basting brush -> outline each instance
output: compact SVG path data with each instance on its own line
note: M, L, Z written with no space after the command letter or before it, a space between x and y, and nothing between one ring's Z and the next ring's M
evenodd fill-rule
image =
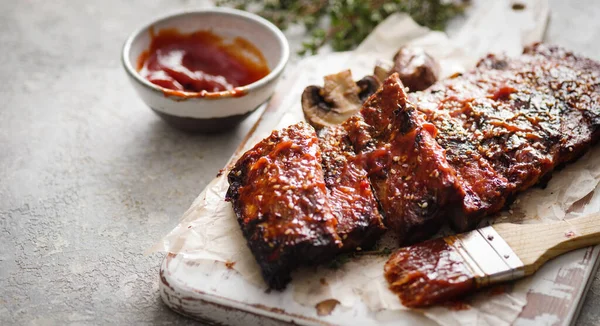
M435 239L400 249L393 254L384 267L386 278L392 291L398 295L403 305L414 308L425 307L451 300L492 284L514 280L533 274L547 261L567 252L600 243L600 212L587 216L558 222L535 224L521 224L501 223L458 235Z

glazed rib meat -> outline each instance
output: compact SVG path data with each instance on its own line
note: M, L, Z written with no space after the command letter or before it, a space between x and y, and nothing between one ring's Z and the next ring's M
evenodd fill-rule
M373 245L385 229L380 213L360 158L355 154L344 129L340 126L321 129L318 139L313 128L305 123L299 123L272 134L243 155L231 170L228 176L230 185L226 199L232 202L239 223L251 249L262 270L264 278L271 288L282 289L290 279L290 272L299 265L309 265L322 262L343 251L366 248Z
M457 179L457 191L462 199L457 204L449 207L449 214L453 225L459 232L476 227L482 217L498 211L519 192L550 178L553 169L582 155L599 138L600 112L600 66L597 62L577 56L561 48L538 44L526 49L524 55L510 59L505 57L490 55L480 61L476 69L469 73L437 83L425 91L411 94L410 98L435 126L438 130L436 139L446 152L446 158L455 171Z
M345 122L344 126L355 149L364 159L372 186L383 211L386 226L396 231L402 242L410 242L421 239L440 227L444 221L444 210L448 204L454 201L456 180L454 171L445 158L445 152L435 140L436 128L425 120L425 116L407 101L406 92L396 72L386 80L378 91L365 102L359 114Z
M327 192L321 162L321 154L314 129L306 123L300 123L279 131L275 131L242 156L228 174L229 188L226 197L232 204L242 230L250 248L261 268L264 279L271 288L283 289L290 279L290 272L299 265L316 263L324 261L340 251L342 243L336 232L337 221L327 203Z
M322 154L322 162L328 197L328 202L338 222L336 229L337 233L343 242L344 250L352 250L358 248L364 249L373 245L385 229L381 215L379 211L377 202L374 196L360 157L356 155L346 132L342 126L334 126L321 129L319 133L319 143Z
M537 44L527 49L522 56L513 59L491 55L481 60L474 71L439 82L425 91L412 93L406 98L402 84L396 76L390 76L381 89L366 102L359 114L344 123L356 151L367 156L367 168L376 196L382 207L386 225L400 234L403 244L433 235L446 220L458 231L475 228L484 216L497 212L513 199L516 194L538 183L547 181L554 169L582 155L600 137L600 64L588 59L582 58L560 48Z
M386 227L395 230L404 245L433 235L447 221L458 231L475 228L484 216L500 211L521 191L550 179L553 170L579 157L600 138L600 64L557 47L538 44L526 49L522 56L514 58L490 55L480 61L473 71L438 82L426 90L407 95L397 73L387 78L379 90L366 101L359 113L339 126L324 128L318 136L309 124L301 123L273 133L242 156L230 171L227 200L231 201L243 232L269 286L276 289L282 289L290 279L290 272L298 266L322 262L341 252L371 245Z

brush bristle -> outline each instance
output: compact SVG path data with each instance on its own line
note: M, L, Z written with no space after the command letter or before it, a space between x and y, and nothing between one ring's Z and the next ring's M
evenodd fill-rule
M453 245L449 245L444 239L439 238L408 247L402 248L394 253L384 267L385 276L392 291L397 294L404 306L412 308L425 307L435 304L442 303L458 297L471 291L476 287L475 279L466 262Z

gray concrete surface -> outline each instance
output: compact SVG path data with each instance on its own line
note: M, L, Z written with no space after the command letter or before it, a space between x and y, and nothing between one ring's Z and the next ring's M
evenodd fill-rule
M177 220L199 192L223 165L257 116L253 116L231 133L212 136L190 136L169 128L144 106L128 83L119 63L120 47L128 33L153 17L171 10L200 6L205 2L180 0L128 1L42 1L38 0L18 1L2 0L0 4L0 99L0 325L129 324L185 325L193 323L172 312L161 303L158 294L157 273L162 254L144 256L143 252L176 224ZM557 0L552 2L553 13L546 39L600 59L600 5L594 0L568 2ZM600 279L596 276L578 321L578 325L598 325L600 321Z

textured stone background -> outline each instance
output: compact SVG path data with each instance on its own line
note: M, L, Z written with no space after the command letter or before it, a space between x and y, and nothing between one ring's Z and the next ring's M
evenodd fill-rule
M169 128L144 106L133 92L120 65L119 54L123 41L133 29L152 18L172 10L206 5L205 1L81 1L1 0L0 8L0 92L0 325L17 324L38 325L87 324L191 324L189 320L176 315L162 304L158 295L157 273L162 254L144 256L143 252L176 224L177 220L201 190L223 165L256 118L256 114L231 133L213 136L190 136ZM565 1L555 0L547 39L600 60L600 3L596 1ZM596 276L577 324L597 326L600 322L600 279Z

